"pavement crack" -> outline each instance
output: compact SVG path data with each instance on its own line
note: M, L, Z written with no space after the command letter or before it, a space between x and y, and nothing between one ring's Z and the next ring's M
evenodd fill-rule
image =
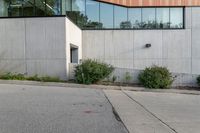
M125 128L127 132L128 133L130 133L127 127L121 119L119 115L116 110L107 96L104 91L102 91L109 104L111 105L113 114L116 120L122 123Z
M152 112L149 110L143 105L138 101L133 98L123 90L121 90L126 96L136 103L140 106L146 111L152 115L152 116L158 120L163 124L173 131L174 133L178 133L175 129L168 124L158 117Z
M112 107L112 110L114 115L116 119L117 120L121 122L122 122L122 121L114 107Z

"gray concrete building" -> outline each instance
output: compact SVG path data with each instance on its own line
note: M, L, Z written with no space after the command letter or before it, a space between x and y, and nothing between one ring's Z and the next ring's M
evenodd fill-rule
M0 72L13 72L31 75L37 74L41 76L47 75L52 76L56 76L66 80L73 78L73 66L78 63L83 59L97 59L108 63L112 65L116 68L113 74L118 77L117 81L124 81L125 72L129 72L132 78L131 82L137 83L137 74L146 67L154 65L164 66L168 68L176 77L174 85L196 85L196 78L200 73L200 3L190 2L192 3L166 3L162 4L150 3L119 3L115 1L109 1L103 0L101 1L87 0L2 0L0 2Z

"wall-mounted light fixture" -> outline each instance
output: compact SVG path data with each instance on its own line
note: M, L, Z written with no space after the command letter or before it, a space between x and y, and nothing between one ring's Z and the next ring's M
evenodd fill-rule
M151 44L146 44L145 46L146 48L150 48L151 46Z

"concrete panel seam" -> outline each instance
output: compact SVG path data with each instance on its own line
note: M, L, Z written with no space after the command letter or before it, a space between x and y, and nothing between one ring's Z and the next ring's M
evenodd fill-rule
M172 129L170 130L174 132L175 133L179 133L177 131L168 124L162 120L149 110L143 105L138 101L134 99L130 96L129 97L129 93L128 95L123 89L121 91L130 99L136 103L140 106L146 111L159 121L170 129Z

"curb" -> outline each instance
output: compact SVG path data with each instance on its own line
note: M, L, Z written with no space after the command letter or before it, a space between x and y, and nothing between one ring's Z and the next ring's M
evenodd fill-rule
M198 90L188 90L184 88L182 89L147 89L143 87L135 87L121 86L117 86L95 85L87 85L72 83L68 83L50 82L46 82L30 81L12 80L0 80L0 84L8 84L23 85L27 85L44 86L48 86L63 87L80 88L84 88L99 89L116 90L134 91L139 92L149 92L166 93L170 93L185 94L196 95L200 95L200 91Z

